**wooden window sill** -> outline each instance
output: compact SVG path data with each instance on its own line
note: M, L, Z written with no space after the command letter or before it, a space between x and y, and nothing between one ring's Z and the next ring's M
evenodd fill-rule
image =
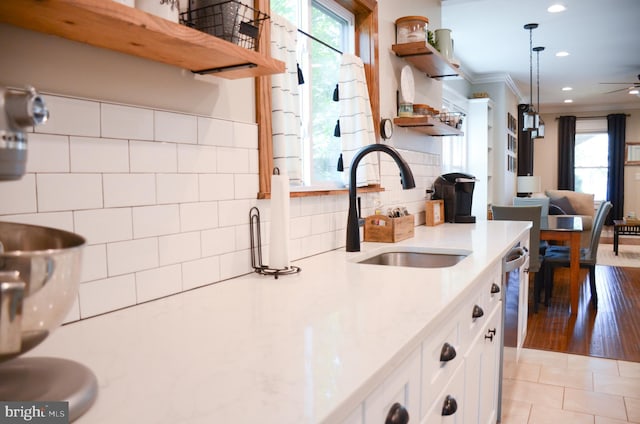
M320 190L298 191L290 191L290 198L309 197L321 196L336 195L348 195L349 190L345 188L346 189L334 189ZM357 193L363 193L382 192L386 190L379 185L371 185L366 187L361 187L357 189ZM260 192L258 194L258 199L270 199L271 196L270 193Z

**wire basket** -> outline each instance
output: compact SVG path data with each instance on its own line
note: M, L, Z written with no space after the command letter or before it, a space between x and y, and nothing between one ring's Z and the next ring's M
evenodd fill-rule
M230 0L224 1L212 0L208 6L192 9L190 1L188 10L180 14L180 20L182 24L220 38L250 50L258 50L262 24L269 19L268 15L237 0Z

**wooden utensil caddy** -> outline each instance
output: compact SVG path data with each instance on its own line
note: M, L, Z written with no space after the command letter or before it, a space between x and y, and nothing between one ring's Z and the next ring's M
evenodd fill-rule
M415 226L414 215L409 215L393 218L383 215L372 215L365 218L364 231L364 241L375 242L382 242L393 243L410 238L414 237L414 228Z

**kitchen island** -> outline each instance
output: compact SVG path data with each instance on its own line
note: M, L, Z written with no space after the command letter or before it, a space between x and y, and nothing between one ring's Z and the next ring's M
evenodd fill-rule
M292 262L303 269L299 274L275 278L252 274L63 326L27 355L60 357L77 361L92 369L100 383L97 401L88 412L75 422L82 424L109 423L279 423L311 423L374 422L366 412L372 395L383 392L397 370L417 365L417 375L409 377L420 386L420 361L427 356L427 341L447 325L463 300L474 297L480 279L499 278L502 257L515 243L528 239L529 223L484 220L475 224L445 224L434 227L416 227L415 237L393 245L381 243L362 243L362 252L333 251ZM462 249L472 253L454 267L430 269L357 264L356 260L378 250L399 247ZM422 399L413 400L410 411L418 411L422 418L427 412ZM411 423L422 422L413 412ZM421 393L413 386L411 396Z

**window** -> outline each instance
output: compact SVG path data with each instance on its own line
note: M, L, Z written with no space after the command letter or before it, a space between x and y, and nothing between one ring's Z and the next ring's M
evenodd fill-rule
M374 122L380 122L380 109L379 105L380 97L378 90L379 83L378 40L377 3L363 0L336 0L340 5L354 14L355 18L355 53L363 60L366 75ZM259 167L259 199L269 198L271 189L270 184L273 167L273 158L271 106L271 77L259 77L255 79L256 107L256 116L258 125ZM292 197L346 192L347 190L343 188L338 190L328 189L323 190L313 189L306 193L291 192ZM270 10L270 0L256 0L257 6L262 10ZM264 53L270 44L266 42L260 42L260 48ZM376 126L376 135L379 135L378 131ZM373 187L371 191L377 191Z
M342 187L341 174L337 170L337 164L341 151L340 138L333 135L339 115L339 104L333 100L333 93L338 81L341 59L341 54L303 34L299 34L297 48L299 65L304 76L305 83L300 86L300 95L302 122L301 134L302 170L304 185L316 188L333 188ZM354 15L331 0L271 0L271 10L292 22L300 29L341 52L353 52L354 40Z
M594 194L594 200L599 201L606 200L608 175L608 136L606 132L595 132L591 133L576 133L575 142L575 166L574 170L575 184L575 191Z

